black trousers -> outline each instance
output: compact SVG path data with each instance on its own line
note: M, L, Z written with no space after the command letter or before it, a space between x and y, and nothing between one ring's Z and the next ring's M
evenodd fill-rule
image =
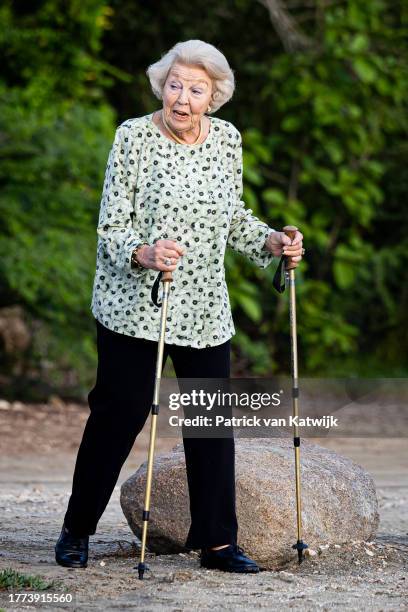
M77 457L73 479L72 492L65 517L65 525L75 536L95 535L98 522L106 507L119 477L120 471L149 415L153 396L158 342L133 337L111 331L96 320L98 361L96 383L88 396L90 412L84 431ZM234 438L189 438L183 437L190 501L191 525L185 545L191 549L237 543L237 524L235 500ZM163 366L170 354L177 378L228 378L230 374L230 340L218 346L200 349L174 345L164 345Z

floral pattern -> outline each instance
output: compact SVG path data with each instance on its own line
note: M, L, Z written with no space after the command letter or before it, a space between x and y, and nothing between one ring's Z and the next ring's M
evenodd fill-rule
M150 269L136 270L131 267L131 253L140 242L152 244L159 238L178 240L186 249L186 254L180 258L170 288L166 326L166 343L202 348L218 345L231 338L235 333L225 278L224 256L227 245L244 255L263 269L273 261L273 255L263 248L268 235L273 229L258 219L242 200L242 142L240 132L229 122L212 116L209 134L203 143L195 145L182 144L169 140L152 121L153 113L145 116L126 120L117 129L107 164L99 215L96 269L91 308L93 315L108 329L131 336L158 341L160 312L151 299L151 290L158 272Z

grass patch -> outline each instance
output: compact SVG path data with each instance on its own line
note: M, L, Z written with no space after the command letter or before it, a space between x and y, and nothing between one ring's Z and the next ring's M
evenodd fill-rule
M25 588L37 591L41 591L56 587L55 581L48 582L39 576L26 575L10 568L5 569L0 571L0 590L19 589L23 589Z

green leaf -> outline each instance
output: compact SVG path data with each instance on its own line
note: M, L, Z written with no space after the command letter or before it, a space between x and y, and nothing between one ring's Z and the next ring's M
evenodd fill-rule
M286 204L286 196L281 190L274 188L268 188L262 192L262 199L267 203L282 205Z
M356 72L362 81L368 83L372 83L376 78L377 73L373 65L369 63L366 59L361 57L353 60L353 65Z
M356 53L362 52L367 50L369 46L369 41L368 37L363 34L359 33L351 40L349 48L351 52Z
M333 266L333 270L334 276L337 286L341 289L346 289L353 285L355 281L355 274L353 266L345 262L341 261L335 261Z
M287 132L294 132L299 129L299 128L302 124L302 119L298 116L287 116L289 117L285 117L281 124L282 129Z
M262 316L262 311L260 303L251 297L247 295L241 294L238 299L238 302L240 306L251 320L255 323L260 323Z

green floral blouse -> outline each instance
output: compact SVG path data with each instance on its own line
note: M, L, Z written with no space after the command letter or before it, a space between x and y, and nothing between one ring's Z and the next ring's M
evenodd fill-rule
M209 134L204 142L196 145L180 144L167 138L152 121L153 114L127 120L118 127L108 159L100 208L96 268L91 308L94 317L110 330L132 336L157 341L159 332L160 310L151 300L151 289L159 272L151 269L135 270L131 268L131 253L140 242L152 244L159 238L178 240L187 251L180 259L171 284L168 306L165 343L201 348L219 345L235 334L225 277L224 256L227 245L245 256L263 269L273 260L272 254L263 249L266 238L273 229L253 215L242 200L242 141L240 133L231 123L212 116Z

